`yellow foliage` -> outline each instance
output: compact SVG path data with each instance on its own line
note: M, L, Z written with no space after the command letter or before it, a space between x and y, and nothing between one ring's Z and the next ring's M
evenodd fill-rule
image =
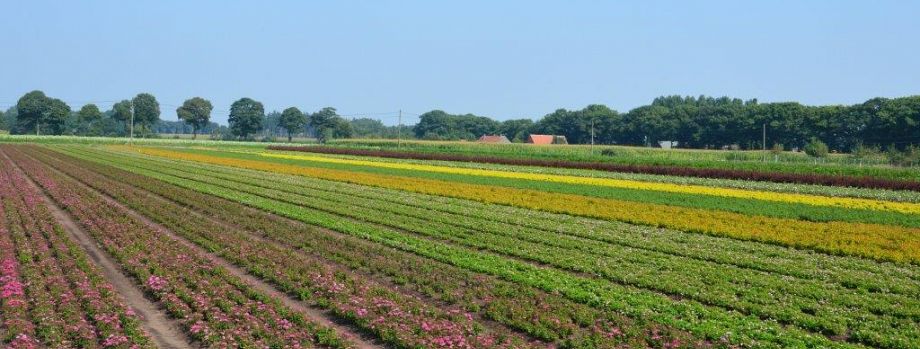
M153 148L137 148L140 153L168 158L312 177L316 178L473 200L539 210L664 227L690 232L703 233L812 249L830 253L862 256L876 259L915 263L920 262L920 229L861 223L835 222L812 222L790 219L746 215L728 212L631 202L541 191L406 177L317 168L187 153Z
M586 185L676 193L716 196L720 197L752 199L768 201L848 208L898 212L912 214L920 214L920 204L916 203L896 202L858 198L837 197L740 189L642 181L547 174L527 173L508 171L462 168L432 165L384 162L305 155L294 155L270 153L261 153L260 155L269 157L330 163L408 170L453 174L539 181Z

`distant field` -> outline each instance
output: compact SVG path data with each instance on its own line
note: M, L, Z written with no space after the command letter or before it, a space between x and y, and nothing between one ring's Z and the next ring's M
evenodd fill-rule
M174 339L177 347L462 348L612 349L617 348L920 348L920 191L896 190L458 161L407 159L266 149L267 143L172 139L126 140L0 136L0 283L5 295L0 301L0 344L15 347L66 347L79 338L86 347L151 348L161 341L151 330ZM451 142L411 142L407 149L511 156L507 148L541 159L595 159L581 147L486 146ZM718 163L721 152L606 147L651 164L666 152ZM390 142L348 141L335 146L394 149ZM831 176L825 168L861 169L831 163L815 169Z
M593 149L588 145L485 144L470 142L405 141L399 144L392 140L337 140L329 144L338 147L364 149L397 150L423 153L450 154L471 156L591 162L630 165L669 166L673 167L808 174L859 176L920 181L920 170L913 168L893 167L880 160L860 160L846 154L831 154L826 159L816 160L800 152L783 152L777 155L771 152L751 151L667 149L617 146L597 146Z

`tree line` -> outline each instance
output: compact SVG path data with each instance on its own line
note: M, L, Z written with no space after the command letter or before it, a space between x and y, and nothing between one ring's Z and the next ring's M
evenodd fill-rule
M351 124L338 115L335 108L327 107L313 113L305 113L293 106L279 113L273 112L266 115L263 104L246 96L232 103L228 117L228 128L210 121L213 106L211 102L201 97L190 98L175 110L179 122L160 120L160 104L152 94L140 93L133 98L114 103L111 109L103 113L96 104L84 104L77 112L60 99L50 97L37 90L26 93L18 100L16 105L5 112L0 112L0 129L6 129L13 134L105 136L125 136L150 137L158 133L191 133L195 139L199 133L206 132L217 138L245 140L253 139L254 135L269 128L284 130L289 140L296 134L309 132L322 142L328 139L352 137Z
M857 105L807 106L796 102L760 103L755 99L745 101L736 98L665 96L654 99L651 104L638 107L623 114L603 105L590 105L580 110L558 109L535 122L528 119L499 121L471 114L454 115L438 110L428 112L420 116L420 121L414 128L414 136L424 139L460 139L473 140L485 134L503 134L513 141L524 141L530 133L564 135L572 144L589 144L593 139L596 144L644 145L657 146L660 141L674 141L681 148L720 148L759 149L765 145L769 148L802 149L815 140L825 144L833 151L849 152L860 146L893 147L900 149L920 143L920 96L897 98L874 98Z
M241 98L230 105L229 126L222 126L210 121L213 106L210 101L199 97L190 98L175 110L179 122L160 120L160 107L155 97L147 92L114 104L110 110L103 112L95 104L86 104L76 112L59 99L49 97L39 90L26 94L0 118L0 127L13 133L124 136L134 132L135 136L148 137L156 133L206 133L221 139L252 139L259 133L264 137L287 136L288 140L299 134L312 135L323 141L333 138L363 137L368 138L394 138L398 136L440 140L474 140L483 135L500 134L515 142L524 142L529 134L547 134L564 135L571 144L609 144L657 146L662 141L672 141L682 148L783 149L821 149L823 144L829 151L852 152L873 147L904 150L920 143L920 96L896 98L876 98L854 105L809 106L794 102L769 103L725 97L707 97L663 96L623 114L604 105L594 104L579 110L558 109L535 121L525 118L500 121L472 114L450 114L441 110L432 110L421 115L415 126L387 126L378 120L363 118L349 121L338 115L335 108L328 107L312 113L305 113L295 107L266 114L262 104L250 98Z

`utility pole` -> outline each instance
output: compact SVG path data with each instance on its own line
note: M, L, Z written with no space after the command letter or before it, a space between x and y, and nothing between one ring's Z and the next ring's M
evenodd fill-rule
M595 134L594 125L595 121L592 117L591 128L591 155L595 154L594 153L594 142Z
M763 123L762 143L762 147L764 155L763 154L764 160L765 163L766 159L766 123Z
M399 112L397 130L397 148L399 151L401 144L401 136L402 112L400 108Z
M133 109L131 113L130 124L130 130L129 143L133 140L133 136L134 118L134 112Z

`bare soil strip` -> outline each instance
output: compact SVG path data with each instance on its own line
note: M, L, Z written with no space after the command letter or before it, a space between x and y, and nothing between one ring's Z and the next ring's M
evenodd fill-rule
M358 349L378 349L387 348L380 341L367 334L348 325L331 319L333 316L327 312L315 308L306 303L278 290L270 284L249 274L245 270L206 250L189 240L176 234L166 227L135 211L108 195L88 186L72 177L50 166L44 165L50 170L72 179L81 186L99 195L113 205L122 209L132 217L157 230L162 232L175 241L210 259L216 264L224 268L233 275L241 279L255 289L271 297L280 301L286 306L307 316L311 321L324 326L332 328L338 333L352 341Z
M134 286L134 282L123 273L121 269L74 220L69 214L59 206L29 177L25 176L26 180L33 186L37 188L43 200L56 220L73 241L77 242L87 253L90 258L103 273L106 278L124 299L129 307L137 314L144 329L159 348L175 349L196 348L180 328L177 322L168 317L155 303L147 299L139 289ZM25 174L17 165L17 170ZM5 153L0 152L3 156L7 157Z

